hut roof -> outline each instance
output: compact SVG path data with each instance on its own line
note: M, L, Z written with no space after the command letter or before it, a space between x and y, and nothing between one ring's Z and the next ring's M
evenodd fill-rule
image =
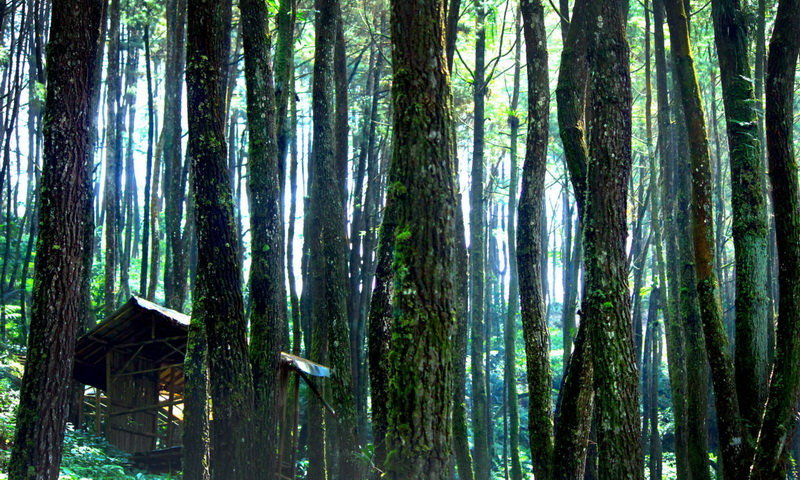
M75 360L74 378L83 384L106 390L106 354L113 349L128 351L130 356L148 360L156 368L165 365L181 365L184 359L190 316L158 305L142 298L134 296L107 319L96 326L77 340ZM329 368L297 356L281 352L281 364L304 374L316 377L328 377L331 373Z
M106 390L106 373L105 356L112 349L130 350L132 355L152 361L155 365L166 364L179 364L183 362L190 316L157 305L139 297L134 296L107 319L79 338L76 345L75 379L85 384Z

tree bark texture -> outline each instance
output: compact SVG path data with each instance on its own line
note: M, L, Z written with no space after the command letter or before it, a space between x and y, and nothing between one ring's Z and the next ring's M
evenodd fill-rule
M719 63L728 137L731 177L731 193L733 238L735 253L735 320L735 366L736 384L742 416L752 440L757 437L767 393L767 382L769 374L768 344L770 324L768 316L767 275L769 262L767 205L764 184L765 167L761 155L761 143L759 138L758 106L756 101L748 53L749 38L743 3L739 0L715 0L711 2L717 52Z
M517 112L520 91L522 30L520 11L515 24L516 39L511 110L508 120L510 131L510 171L507 228L509 284L507 309L504 326L504 379L507 401L506 401L508 421L508 437L510 461L510 480L522 480L522 472L519 453L519 407L516 366L516 351L517 319L520 310L519 281L517 259L516 234L517 193L519 186L519 169L517 151L520 121Z
M627 276L628 268L625 250L627 232L626 215L628 182L631 174L631 93L625 8L618 0L594 2L591 8L587 52L590 75L589 85L590 113L593 124L590 135L590 154L587 166L587 187L584 222L586 285L585 314L588 322L594 368L599 468L599 480L643 479L644 473L641 449L638 404L638 380L631 325L631 315Z
M239 5L242 16L242 37L244 51L248 132L248 198L250 202L251 241L250 296L250 358L254 379L256 414L256 457L261 469L271 478L278 469L276 454L279 398L277 392L280 351L289 347L283 339L288 338L286 292L284 275L285 269L284 233L280 163L276 134L276 107L270 46L271 42L267 4L258 0L241 0Z
M751 476L752 480L778 480L786 477L789 452L797 420L795 411L800 393L800 214L800 188L797 177L797 159L793 151L793 114L794 82L800 44L797 33L800 29L800 0L781 0L778 7L775 27L769 48L766 83L766 130L770 177L773 193L779 267L779 312L776 336L779 340L776 345L769 395Z
M197 274L193 287L193 315L203 321L206 331L212 414L211 437L213 448L211 460L211 477L219 479L242 480L254 478L253 444L254 392L246 340L246 325L241 284L241 266L238 260L239 241L235 233L232 193L228 174L224 126L226 48L229 32L225 25L231 8L231 1L190 0L188 4L187 53L187 80L189 131L189 150L197 241Z
M388 202L397 202L393 269L395 277L394 313L391 351L389 355L389 388L386 478L399 480L408 478L442 480L450 478L452 429L453 337L456 327L453 279L456 202L455 179L456 173L451 146L451 133L449 73L445 57L444 0L394 0L392 4L392 29L394 145L389 177Z
M327 391L336 415L335 419L329 416L325 420L328 428L329 448L337 454L329 460L328 471L342 478L359 478L357 455L359 451L356 428L355 405L352 388L352 376L347 298L346 215L342 192L345 181L336 149L336 130L334 92L334 46L340 6L338 0L316 0L317 13L315 23L315 60L313 70L312 101L313 129L312 174L308 211L313 220L306 234L309 251L309 289L311 305L312 343L312 359L330 365L334 371Z
M692 177L692 232L697 288L704 334L714 388L723 467L726 478L747 478L743 449L745 441L735 384L733 363L728 352L728 341L723 324L718 281L714 267L714 237L711 194L712 187L709 149L704 116L688 32L688 19L682 0L666 0L665 5L677 77L679 84L688 137Z
M98 0L67 1L55 0L52 5L50 39L47 49L47 70L48 80L44 114L44 149L39 199L38 238L27 362L21 388L14 445L9 464L8 475L12 480L54 480L58 478L74 359L74 342L82 322L80 316L85 307L84 274L85 225L88 221L86 205L91 196L89 185L90 135L92 116L91 98L98 87L94 82L101 21L105 2Z
M525 36L528 80L528 128L525 157L521 181L521 194L518 207L519 225L516 241L521 313L526 356L529 394L529 409L528 428L534 474L539 478L549 480L552 472L553 426L551 393L552 379L549 356L550 342L547 324L542 274L541 253L543 249L541 231L548 134L549 102L548 71L543 3L538 0L521 4L524 38Z

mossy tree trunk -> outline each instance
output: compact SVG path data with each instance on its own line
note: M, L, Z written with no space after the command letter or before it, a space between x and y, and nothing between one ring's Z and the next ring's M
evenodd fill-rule
M209 423L208 386L209 381L207 345L205 327L201 319L194 315L190 323L187 338L187 344L184 362L184 376L185 380L184 395L184 422L182 432L182 471L184 480L210 480L210 427Z
M552 379L549 356L550 344L543 289L541 254L543 248L541 232L547 145L548 136L549 97L546 39L543 4L539 1L522 3L521 10L526 47L526 56L528 79L528 128L525 157L521 181L521 194L518 207L519 225L516 242L516 248L523 333L526 354L529 395L529 415L528 428L534 474L539 478L549 480L552 472L553 430L551 391Z
M38 236L27 360L21 388L14 445L8 467L8 477L13 480L54 480L58 478L74 359L75 338L81 326L86 303L84 285L85 272L86 224L91 221L86 207L91 198L90 173L92 111L91 99L99 85L94 82L96 69L102 68L96 63L104 4L102 0L56 1L52 3L51 29L47 49L47 89L44 112L44 150L39 199Z
M778 480L786 477L793 432L796 427L795 409L800 395L800 214L800 188L797 177L797 159L793 151L793 108L795 75L800 47L800 0L781 0L778 7L775 26L769 48L766 83L766 136L778 243L777 248L779 264L779 312L775 356L768 400L757 447L755 461L750 478L754 480Z
M599 480L644 479L638 404L638 377L634 355L627 276L628 268L625 250L627 232L626 217L628 183L631 171L631 93L625 8L619 0L596 1L591 7L587 53L590 73L589 90L591 118L594 126L591 130L584 221L586 284L585 316L588 320L594 367L599 468Z
M728 350L728 341L723 323L718 281L714 266L714 235L711 192L712 187L709 149L704 116L689 37L687 14L682 0L666 0L665 4L676 71L685 119L691 163L692 189L692 234L698 297L704 334L714 389L723 468L726 478L746 478L746 464L743 453L743 448L746 441L741 419L734 377L733 363Z
M736 269L735 274L735 363L736 385L743 419L753 441L757 437L767 393L769 370L768 346L770 323L768 316L767 275L769 262L767 206L763 180L765 173L759 137L758 109L749 61L747 21L741 0L712 0L712 10L715 38L720 67L721 80L730 154L732 219ZM747 445L749 451L754 445Z
M674 90L673 94L675 126L676 130L670 159L673 177L674 213L673 232L676 251L673 273L678 285L677 292L678 309L676 320L684 329L686 352L686 371L687 387L686 392L688 462L692 480L710 480L708 449L709 445L708 424L708 362L698 300L697 283L694 265L694 246L692 240L692 227L691 208L692 186L691 182L692 174L690 160L688 156L688 143L685 117L679 105L682 96L676 76L673 76Z
M395 480L416 479L445 480L451 476L451 429L453 366L453 339L456 324L453 279L456 202L455 177L451 133L449 73L445 59L444 0L394 0L392 4L394 150L390 166L388 202L396 202L396 230L393 238L395 287L391 351L389 355L389 379L386 478Z
M336 454L327 461L327 472L337 478L360 478L356 455L359 451L356 432L355 404L352 388L352 376L347 298L346 219L345 204L342 194L346 171L342 169L337 150L334 92L334 46L340 6L338 0L317 0L315 26L315 59L313 73L312 98L313 132L312 170L308 211L313 220L305 236L309 254L309 290L311 306L312 346L312 359L330 365L334 371L327 392L336 413L336 418L326 416L328 449ZM311 478L322 478L321 465L312 465ZM310 426L316 422L312 435L321 435L322 422L309 419ZM321 406L314 400L315 417L321 413Z
M662 310L664 314L671 396L674 422L676 469L678 480L690 479L688 440L687 396L686 347L685 331L679 315L678 300L680 291L675 264L677 246L674 231L675 226L674 217L675 205L674 185L673 138L672 117L669 99L664 32L664 10L662 0L653 0L654 46L656 74L658 143L657 148L660 166L661 183L660 192L652 194L661 198L661 205L658 211L661 225L656 228L656 247L660 282L665 287L662 293Z
M552 464L552 479L564 480L584 477L594 401L593 366L587 328L588 322L583 320L575 336L573 352L566 363L554 417L554 439L552 456L549 460ZM586 164L588 153L584 132L584 110L587 80L586 52L588 8L590 2L578 0L573 8L573 16L567 31L556 92L558 111L559 132L564 146L565 158L575 196L578 215L578 225L582 226L586 185ZM582 233L578 232L578 246L573 259L578 269L582 258Z
M276 136L276 107L271 60L271 38L267 5L260 0L241 0L239 5L242 16L242 37L244 51L248 132L248 192L251 228L250 313L250 357L253 373L256 408L256 460L269 479L278 471L276 453L278 416L277 379L281 349L288 347L284 340L287 336L287 310L284 274L285 268L284 232L281 196L282 189L279 153Z
M212 410L211 438L212 442L211 477L241 480L254 478L253 441L254 398L252 373L248 357L246 338L246 325L241 284L241 266L238 259L239 238L236 239L231 187L228 174L224 132L225 78L229 33L227 21L231 7L230 1L190 0L188 4L187 53L187 78L189 133L189 153L198 251L197 274L193 287L193 316L205 324Z
M375 284L372 294L368 318L368 357L371 391L373 442L376 449L372 460L378 470L374 476L378 479L386 456L386 435L388 428L388 359L391 341L393 278L392 266L393 252L393 241L395 228L394 205L387 200L378 237L378 246L376 256Z

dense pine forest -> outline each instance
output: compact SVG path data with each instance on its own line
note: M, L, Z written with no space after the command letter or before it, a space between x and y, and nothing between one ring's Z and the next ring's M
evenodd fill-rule
M800 480L800 234L799 97L800 0L0 0L0 479L289 480Z

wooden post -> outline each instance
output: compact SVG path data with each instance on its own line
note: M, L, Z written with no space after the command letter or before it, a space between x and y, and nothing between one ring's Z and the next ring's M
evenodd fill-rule
M109 350L106 355L106 393L107 397L106 416L107 419L105 427L105 436L108 437L110 420L113 414L113 400L110 395L112 379L112 361L113 359L112 354L113 350Z
M101 432L101 424L102 408L101 397L99 388L95 387L95 434L99 435Z
M173 422L174 392L174 370L170 374L169 381L167 385L169 396L168 398L169 404L167 416L167 423L165 447L171 447L173 444Z

